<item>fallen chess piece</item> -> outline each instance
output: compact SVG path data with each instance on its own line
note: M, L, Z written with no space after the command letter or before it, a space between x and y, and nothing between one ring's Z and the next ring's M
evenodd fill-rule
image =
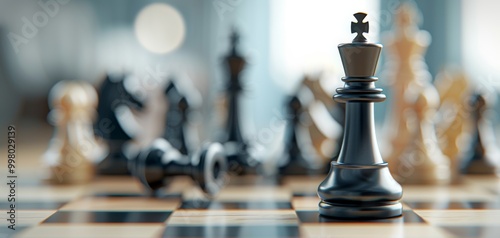
M196 152L190 155L184 155L163 138L159 138L154 141L150 147L145 149L140 152L135 160L131 160L130 169L133 175L137 177L145 187L154 193L169 184L172 179L176 176L190 176L200 187L207 195L212 196L218 193L224 185L226 177L227 165L224 149L220 143L208 143Z

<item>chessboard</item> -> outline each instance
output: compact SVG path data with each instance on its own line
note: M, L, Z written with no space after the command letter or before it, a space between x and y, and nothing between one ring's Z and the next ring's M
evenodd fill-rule
M345 75L344 84L333 96L321 87L320 79L305 78L286 104L288 115L282 118L287 128L269 133L287 135L266 146L245 136L240 113L240 97L245 88L240 76L247 61L239 47L239 33L233 29L230 39L230 50L224 58L227 74L220 130L207 130L207 135L199 138L189 119L190 111L204 107L194 99L198 92L174 79L163 79L151 90L142 87L137 75L108 74L97 90L87 81L59 81L48 94L50 110L48 120L54 128L38 126L36 120L20 118L8 128L8 150L0 149L0 155L8 159L0 175L4 180L0 192L0 237L114 237L346 237L500 237L500 178L496 177L499 154L493 134L494 127L486 112L493 108L493 101L483 89L470 87L465 73L441 74L434 84L423 58L431 39L428 33L418 28L416 13L409 4L398 10L394 32L387 44L394 69L389 67L388 81L393 80L391 114L385 123L390 126L379 139L387 144L384 159L379 151L375 127L373 103L386 100L383 89L375 87L376 71L382 47L364 37L370 28L364 12L354 13L356 22L351 22L351 33L357 34L351 43L342 43L338 47ZM202 127L212 127L211 114L206 114ZM200 145L198 139L215 141ZM330 163L330 175L323 174ZM205 84L215 87L214 80ZM270 167L276 173L265 173ZM404 184L402 189L396 180Z
M16 232L7 229L5 222L7 218L6 203L0 201L2 226L0 228L0 237L135 237L353 237L497 237L500 232L500 180L494 177L474 176L465 177L462 184L449 186L404 186L403 204L404 208L403 216L390 219L374 220L338 220L320 217L318 211L319 198L316 193L317 187L323 177L292 176L279 179L252 176L232 177L218 196L210 200L200 196L198 189L188 178L179 177L157 197L145 196L141 184L132 177L118 177L97 177L92 183L83 185L50 185L37 181L20 180L18 194Z

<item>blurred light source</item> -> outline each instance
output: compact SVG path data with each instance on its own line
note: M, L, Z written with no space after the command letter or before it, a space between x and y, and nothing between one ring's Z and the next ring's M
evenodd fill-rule
M500 29L496 24L494 17L498 14L498 10L500 6L500 2L496 1L480 0L475 1L462 1L462 43L463 57L462 55L463 64L468 74L474 76L471 78L478 81L473 84L482 83L477 86L488 90L500 90L500 69L498 66L498 55L500 55L500 46L496 43L491 43L500 38Z
M178 48L183 42L185 35L185 25L181 14L175 9L169 5L162 3L155 3L147 6L141 10L136 19L135 24L135 33L138 40L144 48L153 53L162 54L168 53Z
M276 80L277 84L290 91L294 89L302 78L303 73L316 73L321 71L334 69L340 76L343 72L342 66L338 53L337 44L351 42L354 37L350 30L351 22L355 20L353 14L361 11L369 14L365 21L370 21L370 32L367 36L370 42L377 42L379 25L383 22L379 17L379 1L355 0L342 2L327 0L312 0L304 1L275 0L271 3L271 67L274 74L272 78Z

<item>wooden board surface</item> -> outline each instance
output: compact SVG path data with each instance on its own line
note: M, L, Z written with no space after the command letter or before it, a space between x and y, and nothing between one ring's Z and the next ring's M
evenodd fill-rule
M0 238L9 237L86 237L274 237L483 237L499 237L500 231L500 179L493 177L465 177L462 184L450 186L404 186L404 216L392 219L365 221L343 221L321 218L318 213L317 206L319 199L316 194L316 189L323 177L286 177L278 181L255 176L231 177L227 185L215 199L209 200L203 197L199 190L189 178L178 177L158 198L145 197L140 183L130 177L99 177L87 185L57 186L41 183L44 171L41 165L40 156L46 148L50 133L40 133L35 143L27 140L30 129L19 130L17 202L16 232L7 228L8 207L5 180L0 187ZM5 178L5 170L1 170L0 177ZM1 147L0 154L6 155L6 151Z
M219 196L212 200L205 199L188 178L179 178L157 198L145 197L138 182L128 177L101 177L89 184L76 186L54 186L35 181L21 180L18 191L16 232L6 229L7 202L0 202L2 226L0 228L0 237L188 237L497 237L500 231L500 179L493 177L467 177L462 185L448 186L404 186L404 216L399 218L365 221L358 220L352 221L334 220L320 217L317 210L318 199L315 192L321 177L288 177L276 182L254 177L234 177Z

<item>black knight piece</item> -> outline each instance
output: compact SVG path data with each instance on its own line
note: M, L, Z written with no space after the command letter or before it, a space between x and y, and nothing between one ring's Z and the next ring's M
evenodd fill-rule
M100 88L99 95L99 100L97 109L98 113L98 118L94 126L97 135L105 139L108 146L109 154L97 167L97 173L105 175L122 175L129 174L127 158L123 152L124 145L133 138L139 129L133 118L131 119L130 108L134 108L140 110L144 108L143 102L134 97L127 89L124 84L125 76L107 75L103 83Z
M352 31L358 33L352 43L342 44L338 46L346 77L341 78L345 83L344 88L338 88L334 98L337 102L346 103L345 129L342 147L338 160L331 163L330 171L325 180L318 186L318 194L321 199L319 206L319 213L324 216L351 219L373 219L393 217L402 215L402 206L399 200L402 195L402 187L392 178L387 165L381 157L376 139L374 123L374 102L381 102L385 100L385 96L380 88L376 88L374 82L378 80L374 76L382 46L379 44L367 43L363 33L368 31L368 22L362 23L366 13L356 13L357 23L352 24Z
M222 145L218 143L207 143L198 151L189 156L182 154L163 138L160 138L155 140L149 148L144 149L130 165L133 175L137 177L143 185L155 194L160 189L171 182L175 176L189 176L198 183L201 189L208 195L213 196L223 187L226 176L227 167L225 154Z

